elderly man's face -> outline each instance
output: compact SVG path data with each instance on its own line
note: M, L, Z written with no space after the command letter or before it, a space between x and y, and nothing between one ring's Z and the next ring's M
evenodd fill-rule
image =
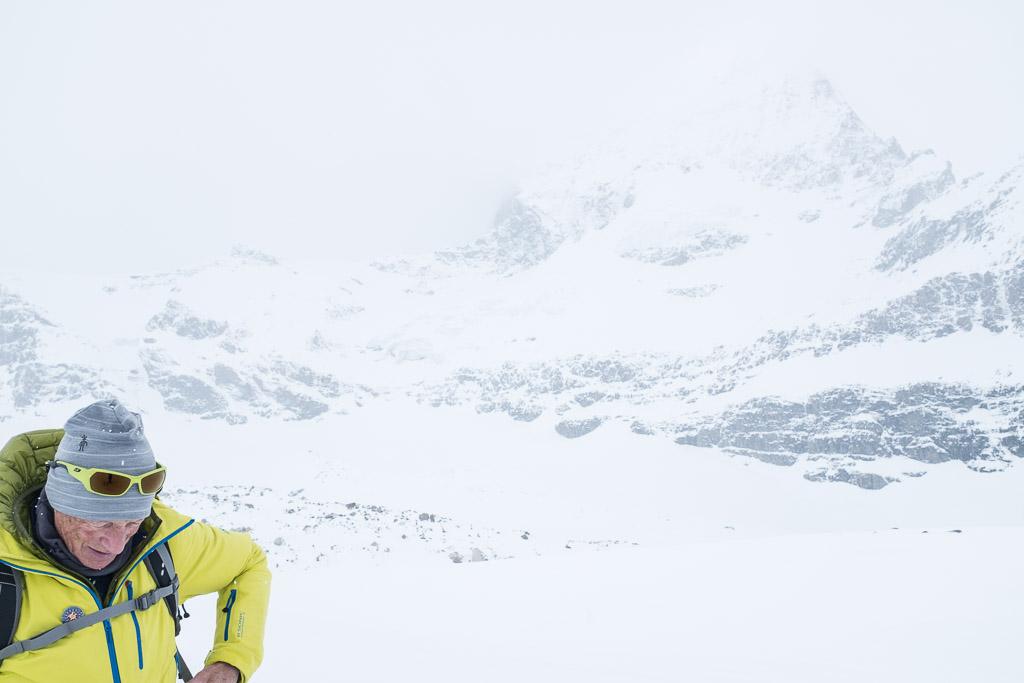
M58 511L54 511L54 519L57 530L68 549L81 564L91 569L98 570L105 568L122 552L128 542L138 530L144 520L95 522L67 515Z

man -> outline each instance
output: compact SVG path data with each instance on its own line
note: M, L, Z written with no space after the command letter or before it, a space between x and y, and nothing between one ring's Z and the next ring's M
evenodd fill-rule
M270 574L263 551L245 534L227 532L188 518L155 499L167 471L156 462L138 415L114 399L94 403L76 412L61 430L42 430L15 436L0 452L0 565L17 580L0 588L0 596L11 596L14 583L21 582L20 605L2 601L1 623L13 624L13 636L0 665L0 681L27 683L83 682L90 683L173 683L179 670L175 643L176 620L166 600L174 586L154 594L176 574L178 581L178 604L196 595L218 592L217 623L212 649L193 683L242 683L251 679L262 658L262 643L270 586Z

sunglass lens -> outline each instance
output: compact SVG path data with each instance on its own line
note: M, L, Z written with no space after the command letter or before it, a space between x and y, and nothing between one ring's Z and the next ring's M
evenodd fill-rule
M124 476L118 474L101 472L96 472L90 478L90 484L93 491L102 495L119 496L124 494L127 490L131 483L130 479Z
M145 477L141 481L141 488L143 493L148 495L157 493L163 486L165 479L165 471L161 470Z

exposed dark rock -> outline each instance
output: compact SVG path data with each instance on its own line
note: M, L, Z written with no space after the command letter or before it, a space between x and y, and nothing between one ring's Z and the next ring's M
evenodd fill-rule
M308 367L281 360L275 360L272 365L270 371L291 381L296 382L316 391L325 398L338 398L341 394L341 387L338 381L331 374L320 373Z
M501 271L515 271L533 266L545 260L559 248L565 239L562 234L550 230L536 210L515 198L497 216L494 229L490 234L461 249L437 252L436 257L443 264L463 264L492 266Z
M24 299L0 286L0 366L36 360L40 327L54 327L54 325L36 311Z
M683 288L673 288L666 290L666 293L675 296L679 296L691 298L701 298L709 296L718 289L718 285L703 285Z
M208 384L191 375L169 374L150 374L148 383L162 395L165 407L169 410L210 417L221 417L227 409L227 403L223 396Z
M603 392L594 391L577 394L574 399L579 406L587 407L601 400L606 396Z
M775 453L759 451L732 449L731 448L724 451L735 455L739 455L751 457L766 463L779 466L792 466L798 461L798 457L784 453ZM678 438L676 443L683 443Z
M13 366L9 386L15 408L28 408L47 403L84 399L98 400L121 393L118 388L101 379L95 370L81 366L65 364L49 365L37 362L28 362Z
M215 337L224 333L228 327L227 323L213 320L200 318L194 315L183 305L170 299L162 312L152 317L147 324L146 329L150 331L160 330L173 332L179 336L196 340L200 340Z
M272 391L271 395L282 409L290 413L290 419L301 420L314 418L328 411L329 406L324 403L292 391L280 385Z
M478 406L478 411L483 413L494 412L504 412L517 421L530 422L540 417L543 413L543 408L536 405L523 402L503 401L496 403L483 403Z
M787 464L788 456L820 454L868 459L901 455L924 462L936 463L954 460L965 462L1006 458L1017 453L1004 442L996 441L985 428L966 419L964 415L981 405L987 394L966 386L925 383L910 386L890 393L856 387L843 387L813 395L803 403L766 397L750 400L700 424L679 427L676 443L739 449L745 454L772 462ZM989 419L1002 420L1009 425L1011 418L1003 411L1008 400L1002 388L996 397L1001 403L990 403ZM1024 401L1024 387L1015 387L1013 396L1018 403Z
M771 361L782 361L798 355L809 354L820 356L861 344L880 342L892 337L897 337L925 341L959 332L968 332L979 326L997 334L1011 327L1024 332L1024 262L1019 262L1005 271L964 274L954 273L932 279L910 294L893 300L884 307L863 314L847 325L824 328L813 324L805 328L781 331L773 330L759 338L754 344L735 352L731 364L717 370L716 382L732 389L728 379Z
M880 271L902 270L938 252L947 246L956 242L980 242L994 229L995 214L1017 188L1011 185L998 190L994 199L976 202L962 208L948 218L922 217L908 225L885 244L876 265Z
M631 431L636 434L643 435L653 435L656 433L653 428L639 421L633 421L630 426Z
M264 252L242 245L235 245L231 251L232 257L250 263L265 265L278 265L279 263L276 258Z
M942 172L923 178L912 184L904 187L899 187L882 198L875 216L872 222L876 227L887 227L902 220L915 208L921 204L939 197L956 182L951 166L948 163Z
M213 387L200 379L177 371L177 364L163 353L147 348L140 355L147 375L149 386L162 395L165 407L169 410L197 415L207 418L220 418L225 416L228 403L224 396Z
M630 381L638 375L639 369L637 365L610 359L596 359L581 357L577 357L569 362L568 366L573 375L585 378L596 378L607 383Z
M247 382L233 369L226 365L218 363L210 371L217 386L221 387L236 400L247 402L254 400L256 396L256 391L253 385Z
M564 437L569 438L578 438L590 433L599 427L603 421L599 418L592 418L583 420L568 420L558 423L555 428L558 433Z
M716 230L707 230L694 236L691 242L673 246L663 246L629 250L622 253L622 257L667 266L675 266L682 265L694 259L719 255L746 242L748 238L743 235Z
M868 490L877 490L885 487L890 483L899 481L897 479L891 478L872 473L855 472L840 468L834 471L821 470L804 474L804 478L810 481L828 481L849 483Z

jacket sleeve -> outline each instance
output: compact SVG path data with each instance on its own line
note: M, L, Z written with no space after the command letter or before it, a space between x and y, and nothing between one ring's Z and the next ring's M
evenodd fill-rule
M217 592L217 624L212 648L205 661L206 665L219 661L232 665L241 672L241 682L248 681L262 661L264 632L270 593L271 574L263 551L246 533L230 532L197 521L170 542L172 554L180 581L179 595L182 602L197 595Z

